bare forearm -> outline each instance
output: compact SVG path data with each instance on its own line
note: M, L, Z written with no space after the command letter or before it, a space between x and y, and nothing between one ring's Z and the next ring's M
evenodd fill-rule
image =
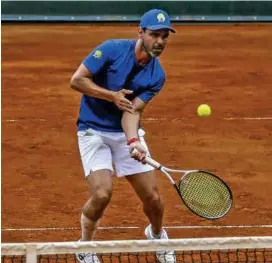
M135 111L133 114L126 112L123 113L122 122L122 126L124 133L125 133L128 140L132 138L137 138L138 136L138 130L140 121L141 113L140 111Z
M104 88L100 87L97 85L90 79L86 77L81 77L79 78L75 78L71 80L70 86L75 90L89 96L113 102L111 101L113 101L114 94L115 93L111 91Z

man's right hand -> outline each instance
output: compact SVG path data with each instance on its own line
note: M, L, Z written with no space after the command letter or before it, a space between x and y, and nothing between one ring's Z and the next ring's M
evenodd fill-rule
M114 93L113 97L113 101L114 103L120 110L129 112L129 113L133 114L134 112L134 105L133 107L132 102L125 98L126 95L131 94L134 92L131 90L123 89L119 91Z

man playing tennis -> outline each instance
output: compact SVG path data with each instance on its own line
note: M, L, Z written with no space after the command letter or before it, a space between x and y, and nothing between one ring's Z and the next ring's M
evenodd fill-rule
M103 213L110 200L112 193L112 177L114 170L112 164L113 162L118 177L126 177L143 203L143 209L151 224L145 228L145 234L148 239L168 239L166 231L162 228L163 210L163 204L158 192L154 168L147 164L143 164L145 156L150 154L144 139L145 132L140 128L140 119L145 106L161 89L165 81L165 75L157 57L162 53L166 45L170 31L175 32L171 27L169 16L166 12L154 8L141 17L138 40L108 40L94 49L84 60L72 77L70 85L74 89L83 94L81 101L79 117L77 122L78 128L78 141L81 158L85 174L90 190L90 197L83 207L81 218L82 237L80 241L88 241L92 240L94 232ZM177 262L173 251L159 251L156 255L159 261L163 263L170 263ZM80 253L76 256L81 263L99 263L98 257L92 253ZM137 150L132 154L133 149Z

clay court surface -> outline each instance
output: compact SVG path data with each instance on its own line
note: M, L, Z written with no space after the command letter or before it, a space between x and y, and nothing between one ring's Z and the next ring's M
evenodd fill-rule
M170 37L169 44L160 59L167 76L166 84L163 90L146 109L142 123L146 133L146 140L155 159L172 168L191 169L206 169L218 173L232 188L234 196L234 207L228 215L220 220L210 221L199 218L186 209L166 178L158 172L159 187L165 202L165 212L164 225L169 227L169 236L173 238L272 235L272 102L272 33L272 24L204 25L175 25L178 33ZM11 228L15 231L2 231L2 242L59 241L72 241L80 238L79 221L82 206L87 198L87 184L84 178L77 147L76 124L80 95L69 88L70 78L83 59L97 45L109 38L137 38L137 26L109 25L75 25L68 24L8 25L2 26L2 229ZM144 239L143 229L148 222L142 211L141 204L125 179L115 179L113 197L101 221L101 229L96 232L96 240L127 239ZM196 106L202 103L209 103L214 113L209 119L195 116ZM19 231L24 228L63 228L63 230ZM257 225L251 228L227 228L224 226L243 226ZM203 226L203 228L190 229L191 226ZM138 227L120 229L114 227ZM170 227L187 226L179 229ZM217 225L218 228L204 228Z

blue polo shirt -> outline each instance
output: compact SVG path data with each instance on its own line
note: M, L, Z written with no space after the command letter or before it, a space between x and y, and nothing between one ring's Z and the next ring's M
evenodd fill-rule
M83 63L93 75L93 81L99 86L112 91L118 91L122 89L134 90L131 95L125 97L132 101L135 97L139 97L143 101L147 103L160 91L165 81L165 75L158 58L154 57L144 66L139 65L136 60L135 50L136 40L118 39L114 40L109 40L98 46L83 60ZM85 130L89 128L102 131L115 132L122 132L121 120L123 111L119 110L117 106L112 102L92 97L82 94L79 117L77 122L78 130Z

